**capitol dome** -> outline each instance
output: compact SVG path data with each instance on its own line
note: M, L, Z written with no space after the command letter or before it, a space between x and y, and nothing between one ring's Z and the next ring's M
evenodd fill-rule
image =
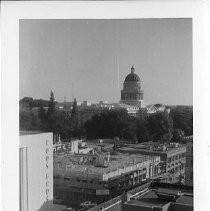
M133 66L131 68L131 73L128 74L125 79L123 84L123 88L121 91L121 98L120 102L123 104L124 104L141 107L143 106L143 96L144 94L142 88L142 81L141 81L139 76L133 72L135 72L135 70Z
M131 68L131 73L126 76L125 81L126 82L140 82L140 77L136 74L134 72L135 70L133 66Z

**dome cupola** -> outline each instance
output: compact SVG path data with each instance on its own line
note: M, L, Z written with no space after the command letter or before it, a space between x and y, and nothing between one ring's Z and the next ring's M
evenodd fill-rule
M125 81L126 82L140 82L140 77L136 74L134 73L135 71L134 67L132 65L131 69L131 73L126 76Z

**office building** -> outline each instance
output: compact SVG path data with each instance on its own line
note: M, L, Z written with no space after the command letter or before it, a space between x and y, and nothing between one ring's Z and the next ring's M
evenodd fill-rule
M37 211L47 203L53 200L53 133L41 133L37 132L21 131L20 134L19 157L20 179L20 211Z

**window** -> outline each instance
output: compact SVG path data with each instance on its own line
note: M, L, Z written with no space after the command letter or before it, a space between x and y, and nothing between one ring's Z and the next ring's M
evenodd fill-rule
M70 178L68 177L64 177L64 180L69 181L70 181Z
M46 159L46 163L49 159L49 156L47 154Z
M47 139L46 142L46 147L48 145L49 141Z
M62 177L60 175L56 175L52 177L55 179L58 179ZM46 178L47 180L47 177Z

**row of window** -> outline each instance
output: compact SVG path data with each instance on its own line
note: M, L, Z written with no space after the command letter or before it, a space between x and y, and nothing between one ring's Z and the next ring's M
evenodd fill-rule
M182 162L181 165L177 163L177 165L171 164L173 165L168 165L167 168L171 168L171 170L174 169L176 171L182 169L184 169L185 166Z
M186 156L185 153L181 153L181 154L176 155L168 158L167 161L169 163L176 160L183 158Z
M91 180L81 179L77 178L76 180L77 182L86 183L92 184L95 183L96 185L96 183L100 185L104 183L100 181L95 181ZM56 175L52 178L56 179L60 179L63 178L59 175ZM69 177L64 177L64 181L70 181L73 180Z
M122 93L121 95L121 99L124 100L130 99L133 100L140 100L144 97L143 96L142 94L130 93Z

